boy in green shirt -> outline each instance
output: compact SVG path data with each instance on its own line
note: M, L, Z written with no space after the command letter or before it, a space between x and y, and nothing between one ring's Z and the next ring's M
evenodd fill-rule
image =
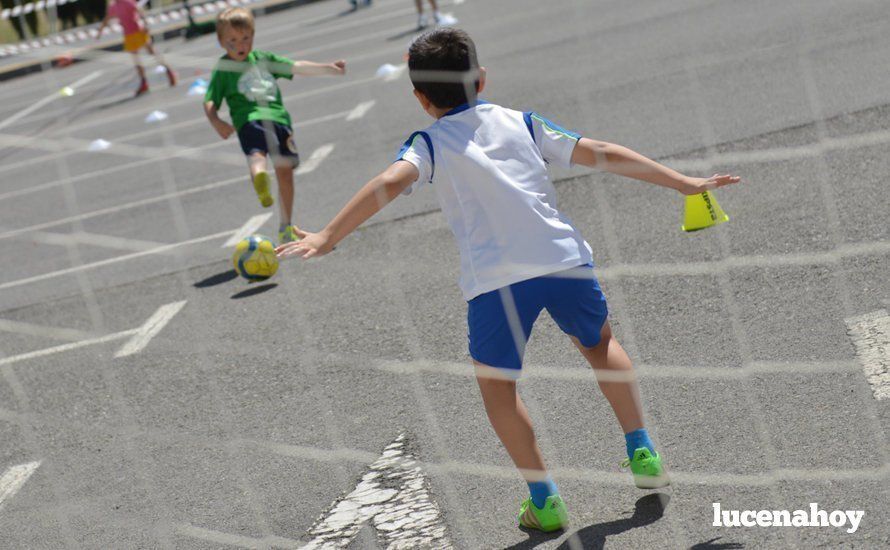
M254 34L254 20L251 11L238 7L224 10L218 17L216 26L219 43L226 51L214 68L205 97L204 109L209 121L223 140L237 132L243 153L247 156L251 179L262 206L269 207L275 202L270 194L270 179L267 169L267 156L271 155L279 185L280 224L279 229L279 244L298 240L296 227L291 221L294 195L293 170L299 165L299 156L294 142L290 116L283 104L280 90L275 82L277 78L292 79L294 74L308 76L345 74L345 61L341 60L325 64L292 60L274 53L252 49ZM218 111L224 100L228 103L232 125L220 118Z

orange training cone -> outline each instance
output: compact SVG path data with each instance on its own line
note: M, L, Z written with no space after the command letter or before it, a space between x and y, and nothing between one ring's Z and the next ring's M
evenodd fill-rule
M729 219L717 202L711 191L706 191L702 193L694 195L689 195L685 197L685 205L684 222L681 228L687 232L695 231L699 230L728 221Z

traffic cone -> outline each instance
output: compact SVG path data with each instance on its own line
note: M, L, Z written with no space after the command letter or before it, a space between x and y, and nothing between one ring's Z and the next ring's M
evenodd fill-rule
M714 195L709 190L702 193L694 195L687 195L685 198L685 205L684 222L681 228L687 232L696 231L728 221L729 217L727 216L719 205Z

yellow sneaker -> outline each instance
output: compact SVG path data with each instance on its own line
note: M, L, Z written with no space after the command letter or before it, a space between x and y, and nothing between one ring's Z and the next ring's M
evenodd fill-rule
M297 235L296 230L297 229L295 225L287 225L283 230L279 232L278 237L279 245L291 242L299 241L300 237Z
M256 174L253 179L253 185L262 206L265 207L269 207L275 202L269 191L270 187L270 178L268 173L263 171Z

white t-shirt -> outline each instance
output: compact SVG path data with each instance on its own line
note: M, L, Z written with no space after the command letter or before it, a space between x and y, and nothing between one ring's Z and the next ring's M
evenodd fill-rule
M461 262L460 288L468 301L476 296L514 283L592 262L592 250L566 216L558 211L556 194L547 169L547 163L569 168L573 151L580 135L565 130L533 112L524 113L480 101L474 106L463 105L452 110L423 131L414 133L404 144L397 159L412 163L419 170L419 177L403 194L409 194L423 184L434 184L440 204L458 244Z

